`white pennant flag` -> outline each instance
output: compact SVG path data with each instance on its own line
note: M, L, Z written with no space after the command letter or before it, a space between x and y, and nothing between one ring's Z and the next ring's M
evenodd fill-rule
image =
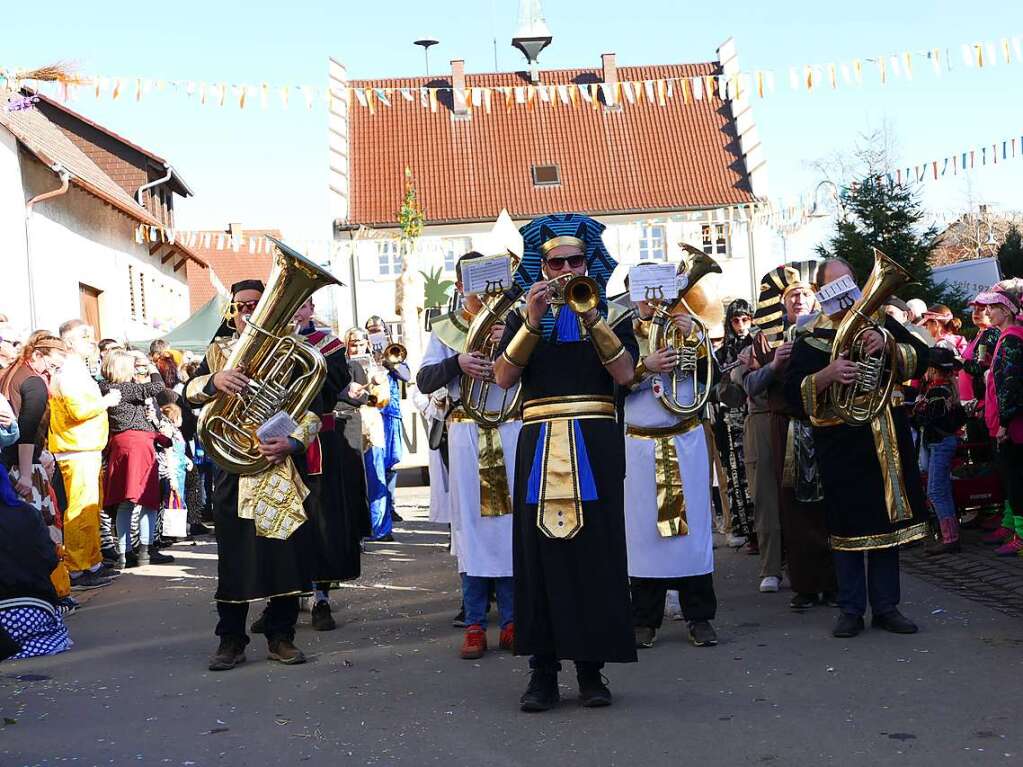
M628 81L624 81L622 85L623 92L627 100L631 104L635 104L635 94L633 90L632 83Z
M646 98L647 96L648 103L653 103L655 100L654 82L648 79L645 83Z
M389 95L386 89L380 88L376 88L375 93L380 103L387 107L391 107L391 103Z
M483 93L481 88L475 88L472 92L472 105L477 108L482 107Z
M403 88L399 90L402 97L405 101L412 102L413 98L410 88Z
M526 100L526 92L525 88L521 86L518 86L514 88L515 103L520 104L525 104Z
M354 88L353 92L360 106L364 107L368 107L368 101L364 89L360 88Z
M694 100L702 100L703 96L703 79L700 77L693 77L691 80L691 87Z
M559 84L557 88L559 96L563 104L568 105L570 102L570 97L568 91L567 85L563 84Z

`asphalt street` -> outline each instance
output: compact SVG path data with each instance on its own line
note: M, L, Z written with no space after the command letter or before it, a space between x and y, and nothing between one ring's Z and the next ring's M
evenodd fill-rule
M526 660L493 649L479 662L458 659L460 632L449 625L461 598L444 528L426 523L423 489L401 489L406 522L397 526L395 544L370 544L362 578L333 594L338 631L313 633L303 612L296 643L312 656L305 666L285 667L265 661L265 643L258 636L248 648L248 662L231 672L211 673L205 663L214 648L215 545L211 539L171 548L176 564L130 571L104 590L87 593L82 610L67 618L76 647L59 656L0 664L0 765L175 765L187 767L289 765L645 765L1007 765L1023 763L1023 695L1023 620L998 610L997 598L983 603L937 572L903 577L903 611L920 622L922 633L906 637L871 630L851 641L830 638L833 611L821 608L794 615L787 606L791 593L758 594L755 559L723 548L716 550L719 647L698 649L688 644L682 622L667 622L654 648L640 652L640 663L606 668L616 702L609 709L582 709L576 702L574 673L562 673L562 705L548 714L522 714L516 706L528 675Z

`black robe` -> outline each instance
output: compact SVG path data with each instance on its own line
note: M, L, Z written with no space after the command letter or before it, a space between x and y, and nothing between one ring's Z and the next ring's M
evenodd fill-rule
M364 454L361 407L367 403L368 395L364 394L358 399L349 398L346 394L341 394L336 410L339 421L337 427L342 433L343 438L339 444L342 471L346 481L343 485L347 506L352 513L354 522L360 539L371 536L372 528L367 491L367 484ZM353 382L367 386L369 381L364 365L348 360L348 366Z
M636 660L628 575L624 515L625 450L621 424L614 419L580 419L579 423L597 489L597 500L582 502L584 525L576 537L567 540L547 538L537 527L537 504L526 503L527 485L542 424L525 424L519 434L513 494L513 556L515 579L515 653L591 662L632 662ZM574 395L616 396L616 386L588 339L569 343L555 343L540 339L521 377L524 404L539 398ZM612 326L634 360L638 349L629 314ZM510 342L523 322L518 313L511 313L507 321L502 349Z
M360 575L360 561L361 519L358 506L350 508L346 484L358 481L363 470L360 462L358 475L344 461L345 438L342 431L344 424L335 419L334 408L352 378L342 341L325 330L309 329L301 332L307 342L323 354L327 365L327 375L320 396L324 412L321 417L321 428L315 447L311 446L308 456L311 474L310 490L316 497L315 511L309 520L316 532L316 550L312 566L313 582L337 582L355 579ZM313 466L317 451L320 466Z
M895 438L882 453L901 469L892 473L894 479L901 473L901 486L897 500L907 508L909 518L893 522L890 517L879 456L871 424L854 426L835 421L827 391L817 398L815 413L806 394L812 382L805 379L829 365L834 331L826 318L819 318L812 331L799 337L794 346L786 375L784 395L788 405L800 418L809 419L813 427L813 440L821 472L828 529L833 550L850 551L888 548L925 537L928 533L926 521L926 503L920 476L916 451L904 408L890 406ZM898 380L922 376L928 364L928 347L900 324L887 317L885 325L906 353L900 355Z
M312 567L316 544L314 527L308 520L299 526L289 538L281 540L256 535L255 521L238 517L239 477L215 464L214 474L213 515L218 552L218 582L215 597L217 601L237 603L257 601L276 596L286 596L310 593L313 575ZM189 380L185 390L186 399L194 406L204 405L217 395L211 384L212 373L220 370L229 353L225 347L230 339L216 339L209 349L195 376ZM309 483L305 452L297 452L291 457L304 482ZM310 492L303 505L310 520L316 513L315 494ZM322 411L318 396L309 406L314 414Z

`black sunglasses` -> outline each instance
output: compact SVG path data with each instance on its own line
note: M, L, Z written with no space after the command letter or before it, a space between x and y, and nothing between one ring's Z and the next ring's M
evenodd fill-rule
M565 257L552 257L545 260L546 265L555 270L560 270L564 268L566 264L571 268L578 268L585 263L585 255L573 255Z

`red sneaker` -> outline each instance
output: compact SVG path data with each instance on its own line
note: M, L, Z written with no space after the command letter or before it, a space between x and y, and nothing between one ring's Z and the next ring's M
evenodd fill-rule
M500 631L500 641L499 645L500 649L512 652L514 651L514 623L510 623Z
M476 624L467 627L465 633L464 640L460 652L461 659L478 659L482 657L487 649L487 638L486 633L480 625Z
M991 545L996 545L1004 543L1008 541L1014 536L1014 532L1008 528L1001 526L981 538L983 543Z
M1017 556L1023 549L1023 539L1015 535L1003 545L995 549L994 553L998 556Z

